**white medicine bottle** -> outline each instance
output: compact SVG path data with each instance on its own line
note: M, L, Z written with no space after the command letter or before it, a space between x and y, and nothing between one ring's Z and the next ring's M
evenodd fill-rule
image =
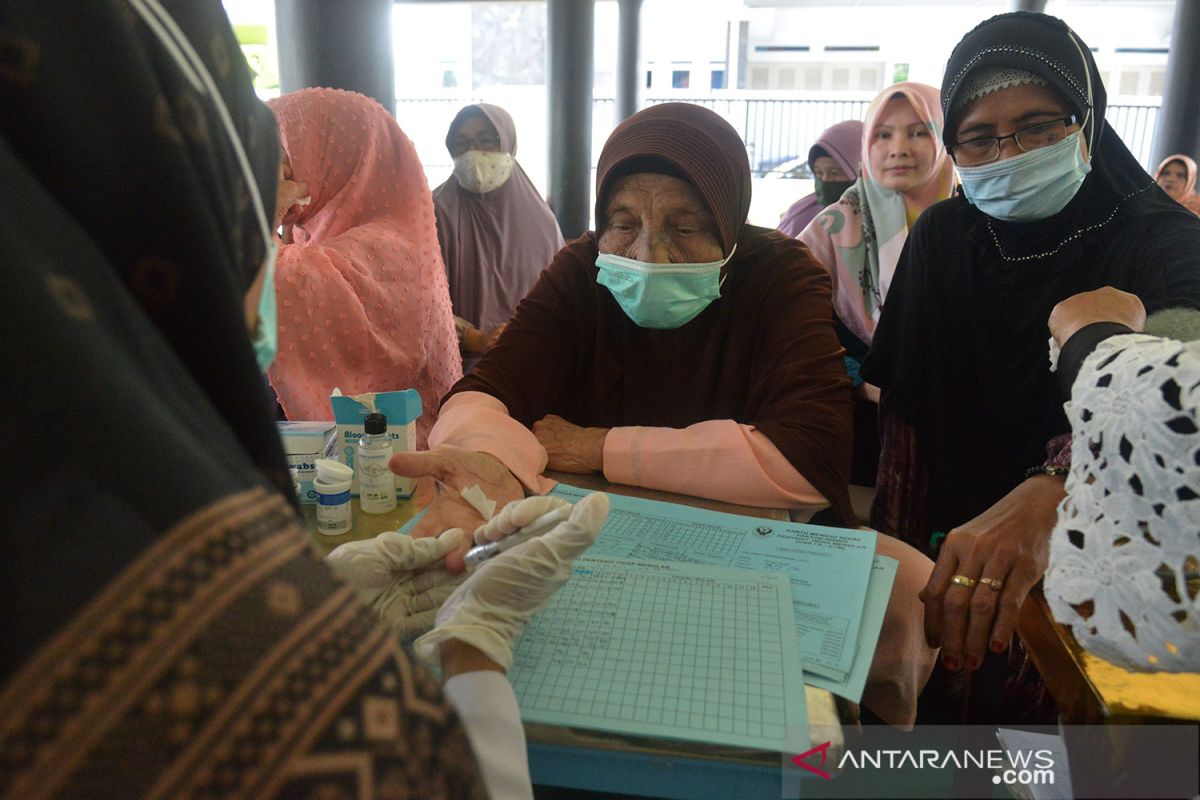
M313 484L317 499L316 515L318 532L324 535L333 536L348 533L352 526L352 515L350 501L351 480L354 473L350 467L328 459L317 459L315 465L317 476Z
M364 513L377 514L386 513L394 509L396 505L395 477L387 465L393 453L392 439L387 431L387 418L384 414L372 413L364 418L364 435L358 443L358 451L355 458L361 509Z

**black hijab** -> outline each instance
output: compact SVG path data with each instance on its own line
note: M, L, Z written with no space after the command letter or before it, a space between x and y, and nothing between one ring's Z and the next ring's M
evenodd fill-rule
M55 14L17 12L0 5L0 27L9 27L11 43L2 61L11 80L0 80L0 136L69 215L87 231L144 314L188 366L191 375L267 479L290 496L290 481L263 381L245 329L243 297L263 265L278 176L279 147L276 120L256 97L235 38L209 34L194 47L172 32L229 28L219 2L168 3L174 19L164 23L151 3L86 3L75 9L81 24L65 26ZM96 41L123 42L121 57L100 61ZM211 85L189 64L193 56L204 66ZM148 34L152 23L173 45Z
M1138 294L1149 310L1172 306L1200 307L1200 220L1169 200L1105 122L1106 95L1090 51L1062 21L1042 14L1016 12L991 18L967 34L951 55L942 89L946 146L954 144L956 99L965 78L980 67L999 65L1020 67L1046 78L1088 122L1083 135L1090 140L1091 170L1075 197L1060 213L1042 221L1009 224L986 216L960 195L931 207L913 228L899 262L862 376L884 390L884 405L915 425L929 474L928 519L931 530L947 530L984 511L1023 479L1024 470L1043 461L1048 440L1069 430L1060 395L1048 367L1046 321L1055 303L1073 294L1109 285Z
M8 455L0 464L5 509L0 521L0 603L7 612L0 655L0 797L310 796L338 770L293 770L295 764L365 763L379 793L384 783L409 797L482 797L466 738L428 676L414 670L399 642L317 558L293 508L270 486L287 472L246 327L242 298L263 264L279 161L275 121L254 94L245 62L218 0L87 0L69 4L0 0L0 276L0 437ZM346 734L337 724L384 703L395 732L381 736L366 725Z

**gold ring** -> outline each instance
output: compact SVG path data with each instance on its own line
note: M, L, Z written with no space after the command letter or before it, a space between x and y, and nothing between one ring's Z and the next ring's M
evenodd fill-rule
M975 579L962 575L954 575L951 579L951 583L969 589L975 586L977 582Z
M996 578L980 578L978 582L989 586L993 591L997 592L1001 591L1003 584L1003 580Z

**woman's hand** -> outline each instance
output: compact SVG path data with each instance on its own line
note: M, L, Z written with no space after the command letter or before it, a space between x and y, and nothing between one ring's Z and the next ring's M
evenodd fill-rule
M470 539L461 529L450 529L435 538L415 539L395 531L385 532L369 540L349 542L339 546L326 556L326 563L332 571L356 589L361 597L405 642L432 629L438 609L464 578L450 575L442 566L444 557Z
M547 452L549 469L572 473L583 474L603 471L603 454L605 440L610 428L586 428L575 425L556 415L548 415L533 425L532 432Z
M985 651L1003 652L1014 633L1017 615L1030 589L1041 579L1047 566L1049 537L1057 518L1057 506L1064 496L1064 478L1042 475L1024 481L985 512L947 534L929 581L919 596L925 606L925 634L928 645L942 648L942 659L947 668L973 670L981 664ZM977 582L966 587L951 581L957 575Z
M610 504L607 495L596 492L577 503L569 518L547 533L523 543L485 563L454 591L438 612L435 629L414 643L417 654L426 659L433 659L448 641L459 640L478 650L478 654L467 652L472 656L481 655L505 671L512 664L512 646L530 618L546 605L557 591L571 577L573 561L595 541L607 517Z
M486 521L476 508L461 497L461 491L477 484L486 496L500 507L510 502L524 498L524 490L521 484L499 460L490 455L447 445L428 451L394 454L389 462L389 468L397 475L418 479L417 504L426 506L425 516L411 530L413 538L436 536L454 527L473 532ZM461 572L465 566L463 558L471 543L468 536L462 545L446 555L445 567L451 573ZM435 488L435 481L442 486Z
M469 355L482 355L489 351L496 343L506 327L507 323L503 323L485 332L471 325L464 331L462 343L463 348Z
M1137 296L1111 287L1103 287L1096 290L1076 294L1060 302L1052 309L1048 322L1049 331L1060 348L1079 330L1088 325L1099 322L1112 322L1122 324L1136 332L1143 331L1146 315L1144 305Z
M295 221L306 202L310 193L306 183L295 181L292 174L290 163L286 160L286 154L280 164L279 175L279 183L277 191L273 230L277 230L283 225L286 234L285 243L290 243L290 230Z

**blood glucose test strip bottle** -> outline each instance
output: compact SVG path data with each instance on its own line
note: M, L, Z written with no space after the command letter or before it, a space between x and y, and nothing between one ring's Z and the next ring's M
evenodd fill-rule
M333 536L348 533L352 526L352 515L350 503L350 490L353 471L350 467L329 459L316 459L315 464L317 476L313 483L317 498L316 516L317 520L317 529L320 534Z

